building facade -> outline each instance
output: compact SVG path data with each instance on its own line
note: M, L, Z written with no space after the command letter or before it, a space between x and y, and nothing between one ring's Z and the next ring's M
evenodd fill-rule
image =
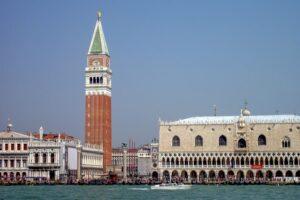
M25 134L12 131L12 125L9 124L6 131L0 132L0 176L2 180L7 181L31 180L40 181L63 181L85 179L83 180L99 179L103 173L103 151L101 146L88 144L81 145L79 140L71 136L63 137L59 134L51 134L51 138L45 139L48 134L43 134L42 127L39 134Z
M120 147L121 148L114 148L112 152L112 167L117 175L120 176L122 176L124 171L124 163L126 166L126 172L127 176L137 176L138 174L138 149L134 147L127 148L125 152L124 149ZM124 159L126 159L126 162L124 162Z
M112 141L111 118L111 80L112 72L110 68L110 57L102 27L101 17L101 13L99 11L98 17L88 52L87 59L87 66L85 69L85 93L86 97L85 114L85 142L91 144L95 144L103 147L103 164L104 170L111 165L112 149Z
M28 163L29 177L36 180L52 180L50 181L59 180L60 178L60 152L61 148L60 143L57 142L40 140L31 138L29 145L29 156Z
M5 180L9 180L11 181L25 179L28 174L28 170L27 163L28 165L29 147L28 149L29 143L29 136L25 135L12 131L12 124L8 124L6 131L0 132L0 179Z
M137 159L138 167L138 175L141 176L145 176L149 177L151 175L152 163L151 153L150 148L144 147L142 148L140 148L137 153L138 161Z
M222 180L227 179L250 180L270 180L274 179L285 180L299 180L300 174L300 116L292 115L251 116L250 111L245 108L241 112L240 116L195 117L172 122L160 122L159 143L159 173L161 179L182 179L187 181Z
M152 179L157 180L159 177L159 143L158 139L154 138L150 144L150 148L151 162L152 160L151 165L151 171Z
M80 175L81 173L81 178L87 180L93 179L97 179L101 178L101 175L103 175L103 151L99 146L95 145L87 144L83 144L85 145L78 145L77 147L77 151L80 158L79 161L81 163L77 165L80 166L79 173Z

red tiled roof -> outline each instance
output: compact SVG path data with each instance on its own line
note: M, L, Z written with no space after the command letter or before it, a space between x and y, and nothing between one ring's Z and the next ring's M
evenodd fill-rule
M59 138L59 134L55 133L45 133L47 134L43 134L43 139L46 140L55 140ZM65 133L61 133L60 135L60 139L65 140L71 140L78 139L74 137ZM35 138L39 138L39 133L33 133L33 135Z

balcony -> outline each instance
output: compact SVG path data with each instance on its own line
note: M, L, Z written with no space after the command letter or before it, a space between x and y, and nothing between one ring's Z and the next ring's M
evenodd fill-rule
M59 163L28 163L27 167L28 165L29 169L31 167L32 168L43 167L47 168L56 167L60 167Z

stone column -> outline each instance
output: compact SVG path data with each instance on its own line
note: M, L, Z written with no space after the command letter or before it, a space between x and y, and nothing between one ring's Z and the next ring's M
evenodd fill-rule
M126 183L127 181L127 145L124 145L123 148L123 179Z
M79 143L76 148L77 148L77 179L80 180L82 179L82 168L81 170L82 164L82 147Z

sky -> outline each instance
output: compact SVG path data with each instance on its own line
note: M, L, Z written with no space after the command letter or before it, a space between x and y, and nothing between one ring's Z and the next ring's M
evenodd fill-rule
M80 138L84 137L84 107L85 103L84 82L84 69L86 65L86 56L96 20L96 11L101 10L103 14L102 18L105 35L110 52L113 75L112 82L112 116L113 146L117 146L131 138L138 144L148 143L159 134L159 120L170 121L196 116L214 115L213 105L217 105L217 115L238 115L246 100L253 115L292 114L300 114L300 28L299 24L300 14L300 1L255 0L249 1L228 0L210 1L188 0L153 0L149 1L133 0L88 0L49 0L45 1L33 0L0 0L0 131L6 128L8 117L12 121L15 130L20 132L37 131L42 124L46 132L66 132Z

